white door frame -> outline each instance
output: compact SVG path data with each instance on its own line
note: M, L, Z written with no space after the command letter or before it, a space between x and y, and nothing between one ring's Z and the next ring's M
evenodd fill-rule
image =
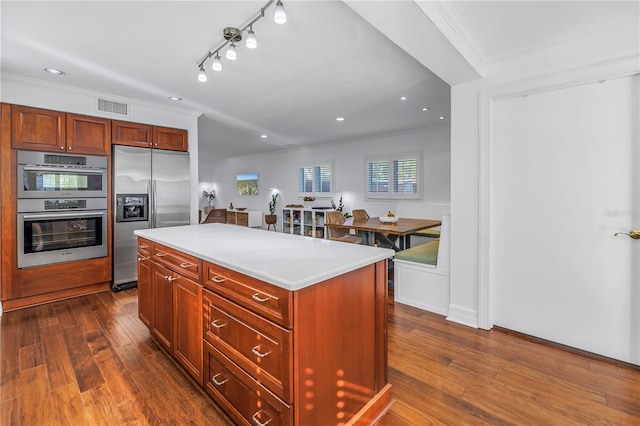
M494 179L493 161L494 155L494 131L493 127L495 118L494 106L495 102L520 96L560 89L616 78L634 75L640 73L640 56L632 56L550 75L493 88L479 92L479 192L478 221L478 328L491 329L494 325L492 298L494 271L493 265L495 241L493 185Z

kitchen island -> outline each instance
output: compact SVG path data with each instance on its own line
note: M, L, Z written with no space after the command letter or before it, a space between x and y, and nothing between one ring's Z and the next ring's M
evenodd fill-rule
M387 259L395 255L392 250L296 236L215 223L209 224L135 231L138 240L139 315L162 347L168 351L236 423L251 425L314 425L373 424L392 406L391 389L387 376Z

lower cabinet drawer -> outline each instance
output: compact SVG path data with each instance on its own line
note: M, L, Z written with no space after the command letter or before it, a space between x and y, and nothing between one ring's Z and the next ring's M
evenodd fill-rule
M292 332L277 325L205 289L203 293L204 327L204 339L219 350L246 371L251 372L253 376L276 395L285 401L291 402L293 397L291 384L292 372Z
M237 424L258 426L263 425L276 426L293 424L293 407L286 404L257 382L243 370L207 342L204 342L205 348L205 390Z

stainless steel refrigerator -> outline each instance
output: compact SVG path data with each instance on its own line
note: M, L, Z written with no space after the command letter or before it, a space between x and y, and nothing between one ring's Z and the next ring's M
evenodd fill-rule
M190 224L190 186L189 153L123 146L113 146L113 201L114 205L113 284L112 289L116 291L137 286L137 239L133 232L138 229L157 228Z

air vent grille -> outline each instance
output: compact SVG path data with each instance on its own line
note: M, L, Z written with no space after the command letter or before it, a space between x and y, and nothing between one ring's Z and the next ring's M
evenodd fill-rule
M98 99L98 111L121 115L128 116L129 114L128 104L113 101L102 99Z

